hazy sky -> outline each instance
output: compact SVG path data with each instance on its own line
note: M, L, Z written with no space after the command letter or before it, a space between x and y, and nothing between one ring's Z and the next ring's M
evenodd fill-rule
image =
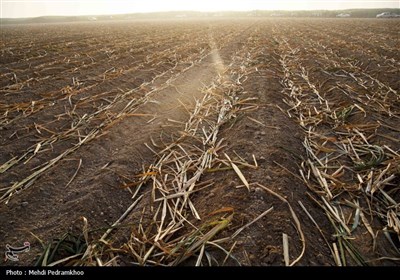
M193 0L24 0L1 0L0 16L4 18L11 17L33 17L47 15L90 15L111 14L141 12L166 11L187 10L207 11L232 10L294 10L321 9L337 9L360 8L400 8L400 0L392 1L337 0L339 1L328 0L312 1L300 0L296 1L276 0Z

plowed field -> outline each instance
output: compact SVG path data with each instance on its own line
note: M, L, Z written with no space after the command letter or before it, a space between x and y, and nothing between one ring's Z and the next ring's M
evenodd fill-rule
M18 254L18 262L3 257L2 265L213 265L302 265L398 265L400 258L400 19L259 19L183 20L98 22L59 24L3 25L0 49L0 250L30 242L30 251Z

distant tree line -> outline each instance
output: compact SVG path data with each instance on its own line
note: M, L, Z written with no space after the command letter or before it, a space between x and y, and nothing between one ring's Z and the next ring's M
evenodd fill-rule
M276 10L274 11L260 10L241 12L200 12L188 11L170 12L148 13L140 13L116 15L98 15L76 16L47 16L31 18L1 18L1 24L35 23L73 22L84 21L95 21L118 20L147 19L158 18L170 19L177 18L194 18L227 17L239 18L242 17L302 17L325 18L334 18L341 14L347 14L352 18L375 18L378 13L389 12L400 15L400 9L387 9L381 8L379 9L359 9L337 10L323 10L301 11L284 11Z
M260 16L273 16L296 17L320 17L331 18L335 17L340 14L349 14L353 18L375 18L377 14L385 12L389 12L397 14L400 14L400 9L385 9L382 8L378 9L359 9L337 10L324 10L302 11L254 11L255 15Z

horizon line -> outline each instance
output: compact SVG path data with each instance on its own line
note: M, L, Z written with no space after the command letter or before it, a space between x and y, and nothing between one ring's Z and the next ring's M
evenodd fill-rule
M210 11L188 10L180 10L162 11L140 12L141 11L135 12L121 13L99 14L78 14L74 15L60 14L46 14L38 16L28 17L0 17L2 19L32 19L44 17L83 17L98 16L131 15L138 14L142 15L149 14L156 14L179 13L186 13L184 12L205 14L212 13L237 13L260 12L307 12L324 11L329 12L338 11L361 10L400 10L400 8L376 7L378 8L358 8L336 9L303 9L297 10L275 9L263 9L241 10L220 10Z

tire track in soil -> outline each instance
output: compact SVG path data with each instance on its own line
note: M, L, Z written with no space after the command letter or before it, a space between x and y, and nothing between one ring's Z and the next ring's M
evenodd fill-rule
M80 217L84 215L88 220L91 228L107 227L120 216L131 202L131 193L121 186L134 180L133 175L143 173L143 167L154 162L154 155L143 143L151 144L152 138L169 137L177 130L177 122L185 122L188 116L185 107L190 107L195 104L195 99L202 96L201 88L212 83L222 70L220 56L217 49L212 52L201 62L178 77L170 86L155 93L149 102L141 106L134 114L143 115L128 117L106 131L97 139L88 144L85 149L80 149L65 159L36 181L32 187L19 194L7 204L0 205L1 218L3 226L0 230L0 248L5 248L5 244L17 244L27 241L31 242L31 251L20 256L20 263L14 263L7 262L6 265L32 265L37 255L42 250L39 241L34 238L30 231L47 243L53 238L57 238L73 227L76 222L80 223ZM244 31L219 51L226 57L230 57L247 34ZM76 170L80 159L82 159L82 165L72 183L65 188Z

